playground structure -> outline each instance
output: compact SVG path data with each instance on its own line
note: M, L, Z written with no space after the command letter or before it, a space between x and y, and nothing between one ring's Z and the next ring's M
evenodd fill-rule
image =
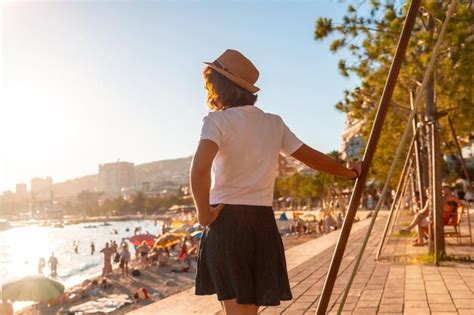
M381 254L388 231L392 229L395 221L391 219L399 214L403 198L412 182L412 192L415 188L414 178L416 178L416 186L422 197L420 205L424 206L427 201L423 192L426 186L422 182L422 176L420 150L421 128L416 116L419 111L424 92L432 75L433 69L450 20L458 4L458 0L452 0L447 10L446 16L434 48L421 85L418 89L414 101L411 91L411 110L393 160L384 183L380 198L376 206L366 235L355 262L352 273L344 291L338 310L338 315L342 312L345 302L358 269L376 219L389 187L390 180L409 138L412 129L412 135L400 178L397 185L396 194L391 206L383 235L378 248L377 260ZM345 217L317 307L316 314L321 315L326 314L356 213L362 197L370 168L388 109L391 104L391 100L406 50L417 16L421 0L412 0L407 13L394 57L388 74L372 128L367 143L362 161L363 165L362 171L354 186ZM430 158L429 183L432 199L432 221L430 248L434 256L434 261L437 266L445 253L443 215L441 195L441 178L440 141L438 119L446 115L466 179L472 192L471 180L462 156L460 148L454 128L447 112L436 112L435 104L427 105L426 112L427 119L421 124L428 129L429 139L428 149ZM472 240L469 211L467 211L469 223L469 236L471 246Z

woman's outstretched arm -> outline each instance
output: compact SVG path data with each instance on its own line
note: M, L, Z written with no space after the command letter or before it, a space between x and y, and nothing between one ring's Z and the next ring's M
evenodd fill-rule
M211 183L211 169L213 160L217 153L218 149L217 144L210 140L201 140L192 161L190 173L190 184L195 205L197 209L199 223L203 225L209 225L216 219L223 206L221 205L215 208L211 208L209 204L209 195Z
M318 151L313 149L305 144L304 144L292 154L292 157L302 162L308 166L318 171L322 172L336 176L345 178L354 179L358 177L360 173L361 169L361 162L354 163L350 168L345 167L332 158Z

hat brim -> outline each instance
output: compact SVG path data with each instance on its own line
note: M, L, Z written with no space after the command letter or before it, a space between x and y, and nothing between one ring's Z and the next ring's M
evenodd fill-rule
M252 93L253 94L257 93L260 89L259 88L240 78L230 73L225 71L214 64L209 62L204 62L204 65L205 64L214 70L218 72L236 84L240 87Z

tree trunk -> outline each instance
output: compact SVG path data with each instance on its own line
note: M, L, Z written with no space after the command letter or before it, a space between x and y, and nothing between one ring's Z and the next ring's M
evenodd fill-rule
M435 254L435 262L438 263L440 258L445 254L443 215L443 210L441 196L441 187L442 183L441 170L441 159L440 144L439 129L437 121L435 117L436 109L434 90L434 81L432 76L425 90L426 100L426 117L429 123L429 137L430 159L429 157L430 182L432 201L433 242L430 242L430 253Z

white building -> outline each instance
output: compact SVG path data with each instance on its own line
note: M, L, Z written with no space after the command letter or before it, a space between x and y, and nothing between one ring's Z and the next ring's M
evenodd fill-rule
M342 135L342 143L340 151L341 153L341 159L348 161L354 159L361 159L365 143L361 133L363 125L365 122L365 120L357 119L352 118L350 114L346 114L345 129Z
M117 196L121 194L122 189L132 188L134 183L134 164L127 162L119 162L99 164L99 181L102 192L103 191L108 195L113 196Z

